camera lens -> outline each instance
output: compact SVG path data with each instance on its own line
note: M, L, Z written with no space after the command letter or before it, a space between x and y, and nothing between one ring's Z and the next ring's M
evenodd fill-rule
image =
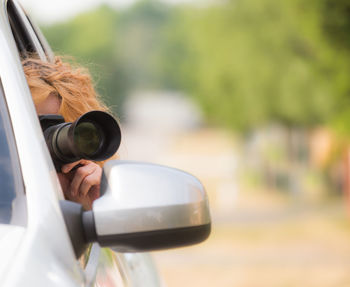
M75 122L65 122L63 117L58 115L44 115L40 116L40 120L44 134L45 139L57 171L61 171L62 165L84 159L96 161L102 161L107 159L112 156L117 151L121 141L121 131L117 121L112 116L105 112L101 111L91 111L81 115Z
M75 127L74 132L74 140L79 151L87 156L91 157L92 156L98 151L101 144L103 140L102 138L102 134L101 133L96 125L90 122L82 122Z

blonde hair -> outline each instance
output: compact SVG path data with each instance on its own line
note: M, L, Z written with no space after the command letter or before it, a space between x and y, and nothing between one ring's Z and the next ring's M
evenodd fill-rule
M62 61L61 57L56 57L53 63L43 61L33 55L22 60L23 69L31 92L34 103L36 105L44 101L49 95L54 94L60 99L61 103L58 113L63 116L66 122L73 122L82 115L92 110L109 111L109 109L103 104L94 88L91 76L86 69L79 67L74 67L68 63ZM119 155L115 154L112 158L117 159ZM97 163L102 166L105 161Z
M103 104L94 88L91 77L87 70L81 67L73 67L68 63L62 61L61 57L56 57L53 63L43 61L34 57L32 57L23 59L22 63L24 71L32 96L35 106L43 101L51 94L57 95L61 102L60 108L58 113L64 117L65 121L72 122L85 113L92 110L108 111L108 108Z

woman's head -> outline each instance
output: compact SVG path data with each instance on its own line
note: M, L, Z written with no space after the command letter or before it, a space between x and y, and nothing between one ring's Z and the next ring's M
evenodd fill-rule
M107 111L107 108L101 103L95 90L89 73L84 68L74 68L69 64L62 61L60 57L57 56L54 63L45 62L34 57L25 58L22 62L27 81L38 113L57 113L63 116L67 122L73 121L86 112L93 110L98 110Z

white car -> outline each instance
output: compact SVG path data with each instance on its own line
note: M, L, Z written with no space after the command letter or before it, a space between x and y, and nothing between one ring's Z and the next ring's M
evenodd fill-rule
M207 238L210 232L210 217L207 199L204 189L197 179L181 171L161 166L125 161L110 161L105 165L102 181L102 196L94 202L92 211L84 211L79 204L65 200L39 122L21 64L20 55L25 56L28 52L37 53L42 60L49 61L53 60L53 55L45 39L15 0L1 0L0 15L0 255L0 286L148 286L161 286L157 272L148 253L136 253L193 244L202 241Z

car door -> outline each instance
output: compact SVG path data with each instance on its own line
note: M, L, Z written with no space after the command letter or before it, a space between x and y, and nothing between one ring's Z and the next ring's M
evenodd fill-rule
M77 261L81 268L86 286L156 286L160 286L160 283L157 271L149 254L118 254L107 248L101 249L97 243L89 247L83 255ZM17 57L34 53L38 54L41 59L47 61L53 61L54 57L50 47L45 38L41 33L40 30L32 21L15 0L9 0L7 3L7 11L13 37L17 47ZM57 193L57 198L63 200L61 189L56 187L52 189ZM53 180L57 185L57 178L54 171ZM48 164L52 167L52 162Z
M45 38L41 33L39 29L16 1L10 0L7 3L7 12L12 34L16 44L18 60L20 56L24 57L35 52L43 61L54 61L54 56L50 47ZM103 271L108 269L106 266L113 266L114 268L113 272L111 272L111 268L108 268L109 273L113 278L114 282L119 286L126 286L126 281L125 276L122 276L120 272L121 270L118 262L113 262L112 265L109 265L110 259L116 260L116 257L112 257L106 254L112 254L107 249L102 251L98 244L95 244L90 246L82 256L76 260L83 272L85 285L90 286L96 282L96 274L107 274ZM57 194L58 199L64 200L60 188L52 188ZM57 178L55 174L50 178L54 177L52 180L57 184ZM44 151L46 148L44 145Z
M44 140L21 64L20 55L24 49L31 51L38 45L30 32L26 27L22 18L13 1L6 1L2 0L0 8L0 70L1 90L8 114L8 118L13 134L13 142L10 146L16 147L18 158L18 164L16 168L16 174L20 174L26 206L27 224L24 231L20 234L20 229L15 229L19 234L12 240L11 232L5 230L1 239L7 239L6 244L0 246L7 250L12 250L16 242L16 247L9 261L4 261L6 269L0 278L2 286L81 286L85 279L77 263L58 202L63 196ZM7 190L5 183L1 182L0 190ZM12 205L17 204L14 198ZM4 231L4 224L0 228ZM11 196L7 200L11 200Z

